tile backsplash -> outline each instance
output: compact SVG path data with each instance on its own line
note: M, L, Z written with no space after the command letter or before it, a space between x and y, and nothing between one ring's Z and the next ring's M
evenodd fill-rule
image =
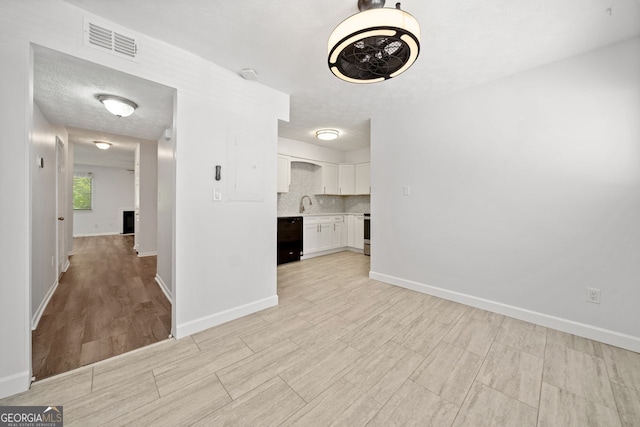
M278 215L283 216L299 214L300 199L307 194L311 200L312 204L309 204L309 200L305 199L304 204L305 210L304 214L317 213L336 213L347 212L360 213L369 212L370 208L370 196L345 196L317 195L313 194L314 172L320 167L309 163L297 162L291 162L291 184L288 193L278 193Z
M344 212L349 213L370 213L370 195L360 195L358 196L344 196L345 209Z

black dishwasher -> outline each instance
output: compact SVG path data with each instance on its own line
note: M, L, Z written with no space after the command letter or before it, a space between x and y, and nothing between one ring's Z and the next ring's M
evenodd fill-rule
M279 217L277 227L277 263L278 265L299 260L302 252L303 232L303 221L301 216L296 216L292 217Z

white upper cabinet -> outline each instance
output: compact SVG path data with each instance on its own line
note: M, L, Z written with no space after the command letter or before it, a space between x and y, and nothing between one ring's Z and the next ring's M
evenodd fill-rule
M338 187L338 165L331 163L322 163L320 168L316 171L315 188L315 194L337 195L339 190Z
M278 155L277 172L278 172L277 179L277 193L284 193L289 192L290 185L291 181L291 164L289 156Z
M354 195L356 190L356 186L355 165L349 164L339 164L339 190L338 194L343 195Z
M355 194L360 195L368 195L371 193L370 172L370 163L361 163L355 165Z

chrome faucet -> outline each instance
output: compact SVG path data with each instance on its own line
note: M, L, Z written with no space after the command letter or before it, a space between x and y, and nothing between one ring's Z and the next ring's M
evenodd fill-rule
M299 212L302 213L306 210L305 209L303 202L306 197L309 201L309 205L312 206L312 202L309 196L305 195L301 197Z

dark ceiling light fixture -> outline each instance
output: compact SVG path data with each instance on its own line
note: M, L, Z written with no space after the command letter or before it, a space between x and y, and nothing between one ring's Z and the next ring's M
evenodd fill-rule
M139 106L135 103L125 98L113 95L100 94L95 96L105 107L110 113L116 116L121 117L127 117L131 115Z
M384 8L385 0L357 0L360 12L346 19L335 28L329 39L328 46L328 65L333 74L345 81L353 83L371 83L380 82L395 77L408 69L417 59L420 49L420 26L414 17L400 9L400 3L396 3L396 8Z

